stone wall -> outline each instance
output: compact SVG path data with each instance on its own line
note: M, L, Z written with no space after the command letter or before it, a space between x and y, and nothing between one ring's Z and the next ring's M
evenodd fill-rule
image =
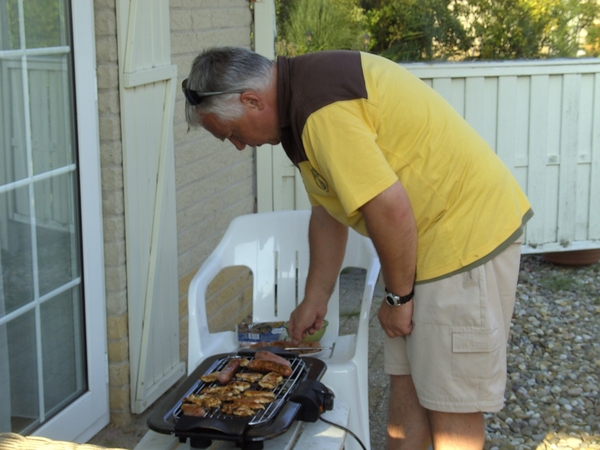
M185 361L187 357L187 287L194 274L219 241L231 219L241 214L255 212L254 150L237 152L231 144L218 141L202 130L188 130L183 114L184 100L179 89L175 107L174 128L178 239L179 301L181 332L180 358ZM115 0L94 0L102 181L108 338L109 380L111 423L122 427L131 421L130 382L124 204L120 113ZM178 66L179 84L186 77L193 59L202 49L213 46L233 45L251 48L252 13L247 0L170 0L172 63ZM216 329L228 329L237 320L225 312L234 310L242 317L248 310L238 307L241 302L247 304L249 275L247 270L235 269L216 281L211 311L216 319L227 318L216 325ZM227 291L224 286L235 286L236 295L226 299L218 296Z

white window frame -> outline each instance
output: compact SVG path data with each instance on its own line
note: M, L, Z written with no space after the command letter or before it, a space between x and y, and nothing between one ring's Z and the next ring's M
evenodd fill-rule
M79 167L81 227L82 238L86 350L88 390L58 414L40 427L32 434L53 439L83 443L87 441L108 424L109 416L107 337L102 209L100 158L94 15L93 0L71 0L71 5L75 80L75 94Z

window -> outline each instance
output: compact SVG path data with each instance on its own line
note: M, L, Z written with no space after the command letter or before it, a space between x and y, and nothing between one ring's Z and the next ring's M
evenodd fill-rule
M87 380L81 238L77 153L74 106L73 54L71 44L69 2L65 0L0 0L0 312L0 432L11 431L28 434L39 427L88 390Z

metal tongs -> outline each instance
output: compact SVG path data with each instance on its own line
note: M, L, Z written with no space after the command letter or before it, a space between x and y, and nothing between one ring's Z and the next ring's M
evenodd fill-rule
M283 350L288 351L307 351L316 353L325 350L330 350L333 348L331 347L284 347Z

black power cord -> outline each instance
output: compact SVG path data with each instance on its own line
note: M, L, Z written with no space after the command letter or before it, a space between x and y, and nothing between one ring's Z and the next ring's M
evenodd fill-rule
M343 430L352 436L359 444L364 450L367 450L365 446L359 438L351 431L343 426L330 421L326 419L324 419L320 414L319 419L320 420L330 425L334 426Z

